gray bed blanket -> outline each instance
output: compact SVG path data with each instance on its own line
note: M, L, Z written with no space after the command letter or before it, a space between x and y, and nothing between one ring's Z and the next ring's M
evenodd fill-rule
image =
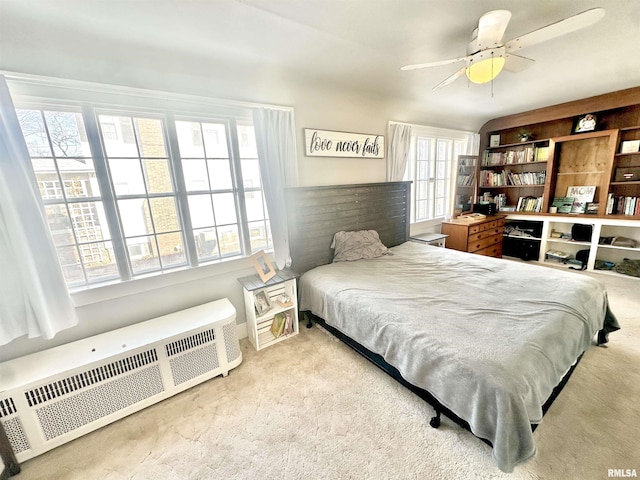
M593 341L594 334L606 324L610 332L619 328L615 317L609 312L606 291L601 283L587 276L545 267L469 254L447 249L408 242L390 250L391 254L375 259L336 263L315 268L302 276L299 283L300 311L309 311L383 358L399 370L406 380L430 392L440 403L468 422L474 434L491 441L496 465L506 473L536 453L531 425L542 421L542 406L565 374Z

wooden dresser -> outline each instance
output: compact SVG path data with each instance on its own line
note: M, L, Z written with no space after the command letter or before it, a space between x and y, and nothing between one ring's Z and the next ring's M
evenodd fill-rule
M502 246L505 221L505 216L501 215L493 215L480 220L470 221L453 220L442 222L441 233L448 235L446 243L446 248L454 249L458 250L482 255L498 257L502 257Z

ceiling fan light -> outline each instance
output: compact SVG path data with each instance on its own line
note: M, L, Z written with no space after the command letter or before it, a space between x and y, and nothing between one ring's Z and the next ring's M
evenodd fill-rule
M466 74L470 81L477 84L487 83L494 79L503 69L505 63L505 59L502 55L489 58L475 62L471 62L469 66L466 69Z

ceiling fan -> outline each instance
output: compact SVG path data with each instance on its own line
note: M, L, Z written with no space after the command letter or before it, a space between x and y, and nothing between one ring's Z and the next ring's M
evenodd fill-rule
M467 47L467 56L432 62L402 66L401 70L411 70L439 66L461 62L465 62L464 66L433 88L435 90L450 84L460 77L466 74L471 82L480 84L490 82L503 70L513 72L519 72L531 65L534 60L515 54L522 49L586 27L595 23L601 19L605 13L604 8L594 8L583 12L538 29L508 41L504 42L503 37L511 16L511 12L507 10L497 10L488 12L481 17L477 28L473 31L471 40Z

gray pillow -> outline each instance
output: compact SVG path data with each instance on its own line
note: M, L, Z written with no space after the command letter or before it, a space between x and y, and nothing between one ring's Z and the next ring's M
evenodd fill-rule
M352 261L362 259L368 259L380 257L388 252L387 247L380 241L378 233L374 230L362 230L360 231L341 231L334 234L333 240L331 246L334 250L334 255L333 262Z

